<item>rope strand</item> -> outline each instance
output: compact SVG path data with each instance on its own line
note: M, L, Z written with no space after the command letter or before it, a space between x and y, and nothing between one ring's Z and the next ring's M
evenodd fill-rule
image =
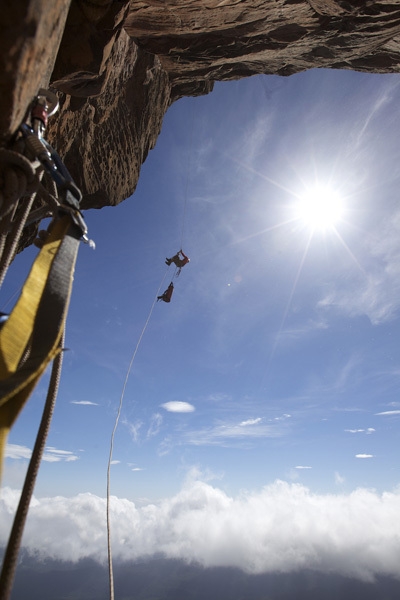
M182 222L182 226L180 244L180 249L182 249L185 229L186 219L186 211L187 207L188 191L189 183L191 176L192 153L193 141L194 119L194 109L193 107L192 117L189 147L188 159L186 175L186 182L184 196L184 205Z
M10 596L14 579L22 537L30 503L34 489L53 414L58 390L61 373L63 357L64 335L64 329L59 344L60 351L54 359L48 391L44 407L41 421L20 498L4 557L0 580L0 600L8 600Z
M117 429L120 417L126 388L132 367L138 350L143 337L146 330L159 294L165 279L168 269L167 269L160 284L148 316L138 340L130 361L120 396L118 409L110 442L110 449L107 470L107 497L106 504L107 526L107 537L108 559L109 578L110 600L114 600L114 583L112 558L111 535L110 506L110 472L112 460L115 434Z

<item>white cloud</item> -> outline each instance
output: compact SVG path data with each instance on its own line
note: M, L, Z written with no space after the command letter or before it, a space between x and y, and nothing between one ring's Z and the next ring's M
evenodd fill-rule
M335 573L370 581L377 575L400 576L399 558L400 554L400 490L379 494L370 490L358 489L349 494L314 494L304 486L278 481L258 491L233 497L205 482L191 479L177 495L154 504L139 506L125 499L111 497L111 517L113 524L113 554L115 559L130 560L161 553L165 557L197 562L206 567L221 566L238 567L250 573L283 572L311 569L324 573ZM34 498L23 539L23 547L30 553L45 558L76 561L88 557L101 561L106 561L107 546L105 522L106 500L85 492L74 497ZM0 502L0 544L4 545L17 500L17 494L5 487Z
M46 462L58 462L62 461L69 462L75 461L79 459L72 451L59 450L54 447L47 446L43 454L42 460ZM14 444L7 444L6 448L5 457L17 460L20 459L30 459L32 452L28 447Z
M71 401L70 403L77 405L90 405L97 406L100 404L91 401L87 401L83 400L81 401Z
M356 454L355 457L361 459L365 459L372 458L375 456L370 454L366 454L360 453L362 454Z
M375 416L387 416L398 415L400 414L400 410L390 410L392 411L387 411L376 413L375 412Z
M303 470L312 469L312 467L310 466L297 465L299 466L295 466L294 468L299 470Z
M112 460L111 462L111 466L112 465L120 464L122 462L119 460Z
M62 461L69 462L75 461L80 458L69 451L59 450L53 447L46 447L43 455L42 460L48 462L58 462Z
M186 402L178 401L171 401L160 405L163 408L168 412L185 413L194 412L196 408L192 405Z
M262 418L254 418L256 419L251 419L243 421L238 425L242 427L258 424L262 421Z
M139 467L135 467L131 469L133 472L143 471L144 469Z
M291 418L291 415L287 413L285 413L281 416L277 417L274 418L275 421L281 421L286 419Z
M30 459L32 452L30 449L24 446L13 444L7 444L5 451L5 457L13 459Z
M369 428L365 429L346 429L343 431L350 433L364 433L368 435L369 435L375 432L376 430L373 428Z

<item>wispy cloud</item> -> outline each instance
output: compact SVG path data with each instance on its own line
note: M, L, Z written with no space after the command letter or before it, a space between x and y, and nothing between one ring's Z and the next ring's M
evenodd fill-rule
M139 437L140 431L143 425L143 421L139 420L135 421L136 422L131 422L124 418L123 423L126 427L127 426L129 432L134 442L138 442L139 441Z
M400 211L389 216L383 224L378 218L376 225L377 230L364 238L364 248L360 251L368 268L368 274L360 272L351 278L342 278L339 283L318 302L319 309L334 309L352 317L366 315L374 325L393 320L400 306Z
M295 466L294 468L299 470L303 470L312 469L312 467L310 466L297 465L299 466Z
M390 83L392 84L387 85L386 89L381 92L379 96L375 101L368 105L368 114L358 117L364 120L363 126L360 126L356 141L356 147L359 147L364 141L364 136L375 116L380 110L393 100L393 93L398 84L395 82Z
M195 412L195 407L191 404L187 402L177 401L172 401L159 405L168 412L183 413Z
M32 452L28 447L14 444L6 444L5 457L18 460L19 459L30 459Z
M262 418L258 417L260 418L251 419L243 421L239 424L239 426L244 427L251 425L255 425L260 423L262 420Z
M315 494L303 485L278 481L254 492L232 496L204 481L190 479L178 493L155 504L139 506L127 500L113 497L111 503L111 517L113 524L113 554L117 560L132 560L161 553L168 558L197 562L206 567L236 567L250 573L277 572L290 572L308 569L371 581L378 575L399 577L398 557L400 553L400 521L393 516L400 513L400 491L379 493L360 488L349 494ZM87 492L74 497L34 498L23 538L23 548L30 554L46 558L75 562L85 557L102 562L106 560L107 545L104 524L106 500ZM4 545L19 493L3 487L0 503L0 544Z
M314 320L316 319L309 319L307 322L298 327L286 328L279 332L279 344L285 344L292 343L309 335L316 331L320 331L328 328L328 325L324 319Z
M400 410L391 410L389 411L385 411L377 413L375 413L375 416L389 416L398 415L400 414Z
M42 460L48 462L58 462L62 461L69 462L75 461L80 458L74 454L70 451L59 450L53 447L46 447L43 455Z
M217 392L217 393L210 394L207 399L208 400L212 402L220 403L221 402L225 402L231 400L231 396L225 393L221 392Z
M285 413L282 415L274 418L275 421L282 421L291 418L291 414Z
M341 485L345 483L345 479L339 472L335 472L334 476L335 478L335 484L337 485Z
M150 420L150 424L147 433L147 438L155 437L159 432L163 421L163 417L160 413L156 413L154 414L153 414Z
M365 429L346 429L344 430L345 432L354 434L359 433L364 433L368 435L369 435L375 432L376 430L373 428L369 428Z
M257 418L236 423L232 422L221 423L205 428L184 433L183 437L183 441L192 445L220 445L224 446L236 443L242 443L261 438L267 438L278 437L282 435L282 430L278 425L271 422L266 422L265 419Z
M73 401L69 402L72 404L79 405L86 405L97 406L100 404L91 401L87 401L84 400L80 401Z
M47 446L43 454L42 460L46 462L72 462L77 460L80 458L71 451L60 450L53 447ZM16 460L25 459L29 460L31 456L32 452L28 447L14 444L7 444L5 453L5 457Z

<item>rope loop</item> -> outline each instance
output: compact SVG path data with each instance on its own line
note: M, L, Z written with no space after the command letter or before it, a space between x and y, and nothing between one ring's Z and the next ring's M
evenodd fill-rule
M0 217L4 217L13 209L20 198L25 196L29 196L38 190L39 180L35 167L28 158L15 151L4 148L0 148Z

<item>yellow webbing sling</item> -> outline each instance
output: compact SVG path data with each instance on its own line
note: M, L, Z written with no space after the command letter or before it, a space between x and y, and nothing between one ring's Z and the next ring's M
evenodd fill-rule
M77 253L82 232L68 213L56 221L46 242L35 260L24 286L18 302L0 331L0 480L6 442L10 430L20 411L49 363L59 352L58 346L64 327L70 296ZM28 351L27 359L23 360Z

